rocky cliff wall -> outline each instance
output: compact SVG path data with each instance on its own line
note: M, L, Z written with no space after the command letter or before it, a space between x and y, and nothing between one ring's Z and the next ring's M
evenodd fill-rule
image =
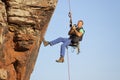
M31 74L34 68L35 63L39 50L40 46L51 17L54 11L55 7L57 3L57 0L0 0L0 80L29 80Z

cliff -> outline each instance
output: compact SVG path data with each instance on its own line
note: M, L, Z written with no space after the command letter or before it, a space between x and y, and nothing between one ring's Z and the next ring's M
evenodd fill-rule
M34 68L34 67L39 50L41 44L46 30L48 26L50 19L53 13L57 3L57 0L0 0L0 80L29 80L31 74Z

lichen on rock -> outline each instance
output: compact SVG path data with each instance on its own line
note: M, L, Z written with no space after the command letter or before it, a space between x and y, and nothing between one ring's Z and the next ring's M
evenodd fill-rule
M0 69L0 80L6 80L8 76L7 73L8 72L4 69Z

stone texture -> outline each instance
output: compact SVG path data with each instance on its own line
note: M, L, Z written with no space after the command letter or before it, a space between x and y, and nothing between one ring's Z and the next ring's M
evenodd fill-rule
M0 79L4 79L2 80L7 79L7 71L3 69L0 69Z
M0 0L0 80L29 80L31 74L34 68L35 63L39 50L41 44L45 33L49 23L51 17L54 11L55 7L57 3L57 0Z

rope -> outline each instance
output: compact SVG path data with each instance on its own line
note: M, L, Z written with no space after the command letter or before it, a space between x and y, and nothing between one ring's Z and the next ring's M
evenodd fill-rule
M72 27L72 16L71 5L70 0L68 0L69 10L68 17L69 15L70 21L70 27Z
M70 0L68 0L69 6L69 12L71 12L71 5Z
M70 75L70 66L69 59L68 48L67 49L67 59L68 71L68 80L71 80ZM68 15L70 19L70 23L72 26L72 20L71 7L70 0L68 0L69 6L69 14Z
M68 48L67 51L67 58L68 70L68 80L72 80L70 78L70 66L69 59Z

